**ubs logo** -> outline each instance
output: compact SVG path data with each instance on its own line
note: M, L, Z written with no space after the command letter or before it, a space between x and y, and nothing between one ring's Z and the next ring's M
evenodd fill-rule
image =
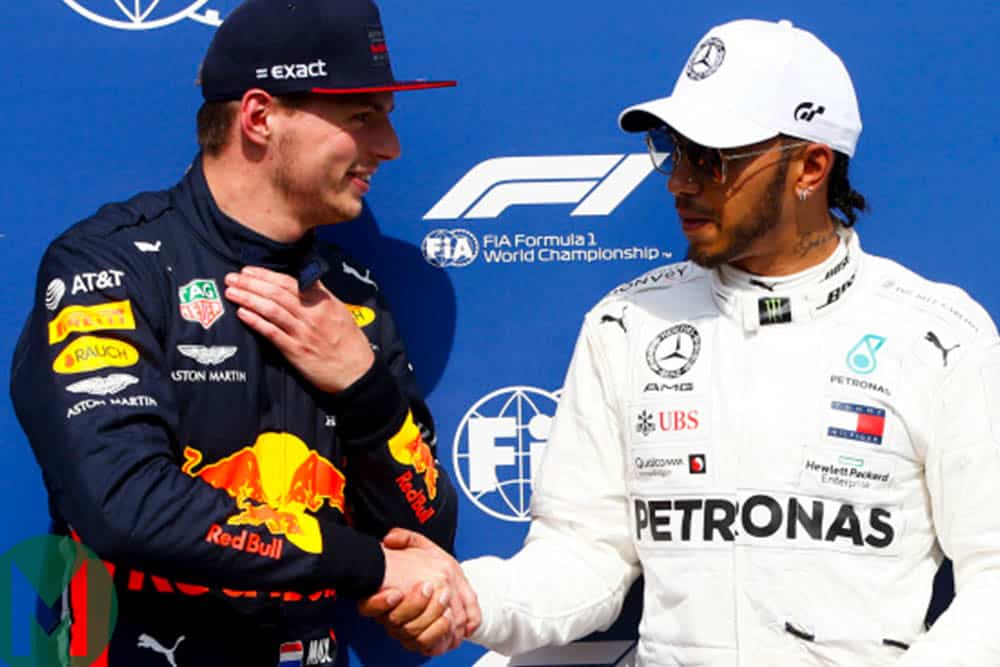
M208 25L218 27L227 13L239 3L239 0L130 0L126 2L122 0L62 0L68 7L85 18L106 27L124 30L149 30L168 26L185 19L189 19Z

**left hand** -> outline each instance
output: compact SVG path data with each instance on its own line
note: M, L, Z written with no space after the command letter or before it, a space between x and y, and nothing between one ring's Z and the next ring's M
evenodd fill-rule
M318 281L306 291L300 291L296 278L259 267L247 266L239 273L227 273L225 296L238 306L237 314L241 321L275 345L290 363L313 385L324 392L333 393L343 390L364 375L374 362L374 354L368 340L345 305Z

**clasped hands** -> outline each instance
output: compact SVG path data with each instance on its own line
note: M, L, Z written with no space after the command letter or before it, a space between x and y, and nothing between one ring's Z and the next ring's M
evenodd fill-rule
M455 648L479 626L481 618L476 596L455 559L423 535L396 527L385 536L382 545L386 560L384 584L376 594L358 603L360 614L374 618L383 625L390 636L396 639L406 648L427 655L439 655Z

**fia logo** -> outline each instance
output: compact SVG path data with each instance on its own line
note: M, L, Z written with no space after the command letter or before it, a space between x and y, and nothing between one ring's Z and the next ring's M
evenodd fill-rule
M570 216L608 216L654 169L646 153L641 154L575 155L494 158L479 163L470 170L422 217L426 220L470 218L487 219L499 217L507 208L517 205L577 204Z
M238 0L62 0L68 7L85 18L106 27L123 30L149 30L168 26L185 19L189 19L214 27L220 26L225 14L239 4Z
M426 235L421 245L421 249L425 260L433 266L440 268L460 267L469 266L479 255L479 241L473 233L464 229L436 229Z
M482 511L501 520L515 522L530 522L529 508L531 493L531 484L548 440L551 424L558 402L558 394L528 386L512 386L493 391L479 400L468 410L457 428L453 448L453 468L459 483L468 498Z

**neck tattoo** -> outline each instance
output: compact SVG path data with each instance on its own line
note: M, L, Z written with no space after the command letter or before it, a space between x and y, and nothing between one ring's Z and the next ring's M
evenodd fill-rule
M817 232L807 232L800 235L796 248L797 255L804 258L810 251L822 246L831 240L836 239L837 235L835 229L825 233Z

